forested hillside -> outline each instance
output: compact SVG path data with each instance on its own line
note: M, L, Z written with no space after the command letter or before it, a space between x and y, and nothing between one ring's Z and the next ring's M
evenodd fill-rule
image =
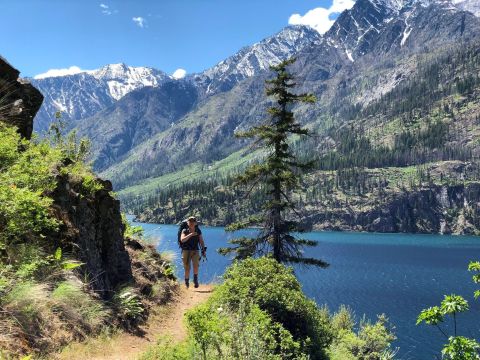
M451 47L430 55L416 56L416 65L409 79L366 106L345 106L338 110L338 117L347 121L327 128L324 136L315 136L305 141L293 143L303 158L315 158L315 168L303 185L303 191L297 194L297 200L306 206L304 216L317 228L387 231L475 233L478 229L478 193L480 176L478 160L480 149L480 54L478 42L466 46ZM128 210L140 214L140 219L166 223L179 221L190 211L196 212L206 223L220 225L257 212L263 202L262 192L258 192L246 203L241 200L245 189L233 187L235 171L240 169L243 162L236 160L239 166L227 171L221 166L212 171L205 169L175 181L141 197L142 186L120 193ZM244 159L252 158L252 153Z

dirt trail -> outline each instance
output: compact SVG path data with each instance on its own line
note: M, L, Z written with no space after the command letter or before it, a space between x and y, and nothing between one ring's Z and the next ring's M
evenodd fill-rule
M192 287L185 289L183 285L171 303L161 308L154 314L152 314L146 325L142 327L144 334L140 336L136 336L128 333L121 333L109 339L95 340L89 342L76 344L72 345L68 350L59 355L58 359L79 360L134 360L150 346L153 345L160 336L165 335L171 336L177 342L184 340L187 334L184 322L184 315L186 311L206 301L212 293L213 289L211 285L202 285L197 289Z

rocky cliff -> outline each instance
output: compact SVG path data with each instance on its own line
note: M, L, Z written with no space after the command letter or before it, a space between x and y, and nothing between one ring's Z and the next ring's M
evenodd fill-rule
M59 233L50 235L63 250L84 263L81 270L90 281L91 288L106 298L112 296L114 290L120 285L132 281L132 270L129 256L124 246L123 232L124 228L121 217L119 201L111 196L112 184L108 181L96 180L103 185L103 189L90 193L81 192L81 183L73 181L69 176L58 175L56 188L52 194L47 194L54 200L52 210L56 218L60 220L61 224ZM18 79L19 71L14 68L2 58L0 58L0 86L2 97L2 119L12 125L16 126L23 137L29 139L32 133L34 116L42 104L43 97L37 89L30 84Z
M468 235L478 234L480 227L480 183L472 183L465 185L434 185L414 191L407 191L394 194L386 197L383 203L364 211L355 209L348 205L341 209L335 209L325 212L316 212L308 216L307 220L316 230L366 231L370 232L409 233L430 233Z
M29 83L19 79L19 71L11 66L5 59L0 56L0 91L1 95L0 102L0 118L5 119L9 119L9 123L17 127L21 135L29 140L33 130L33 120L43 101L43 95L34 87Z
M54 200L53 209L56 218L61 220L62 225L58 234L60 242L68 253L85 264L81 270L88 279L92 289L99 293L105 298L110 298L118 286L132 281L132 271L130 259L124 245L124 226L122 222L120 210L120 202L111 196L112 186L109 181L101 181L103 189L87 194L83 191L81 183L76 183L67 176L58 176L57 187L52 195Z

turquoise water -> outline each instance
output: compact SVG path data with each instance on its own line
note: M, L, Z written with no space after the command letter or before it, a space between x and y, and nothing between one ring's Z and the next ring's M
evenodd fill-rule
M308 256L318 257L330 263L330 267L326 270L309 267L296 267L295 270L305 293L319 304L327 304L330 309L337 309L340 304L349 305L359 317L365 315L372 320L376 318L376 314L385 313L395 327L395 332L398 338L394 345L399 348L398 359L426 360L434 358L441 348L443 340L440 333L435 328L423 325L415 326L416 316L424 308L438 304L445 294L455 293L463 296L470 302L471 312L458 318L459 334L480 339L480 301L473 300L473 293L476 289L466 268L470 260L480 259L480 237L427 235L328 232L313 232L302 235L305 238L319 240L319 245L315 248L308 249ZM221 275L230 262L228 258L218 255L215 249L226 245L227 240L234 236L217 227L201 227L208 247L208 261L201 263L200 276L201 282L221 281ZM147 236L157 240L159 251L172 251L179 255L176 237L177 227L173 225L163 225L136 223L144 228ZM176 256L177 274L182 279L180 257ZM235 233L235 236L255 233L254 229ZM445 328L451 328L453 324L445 324Z

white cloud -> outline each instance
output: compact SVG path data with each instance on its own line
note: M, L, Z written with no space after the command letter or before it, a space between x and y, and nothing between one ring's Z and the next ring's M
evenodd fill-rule
M133 17L132 19L135 24L142 28L146 27L146 19L142 18L144 17L137 16L139 17Z
M56 77L68 75L72 75L77 74L83 72L87 72L87 70L83 70L77 66L70 66L72 67L61 69L51 69L44 73L39 74L34 76L34 79L42 79L52 77Z
M313 9L309 11L304 15L296 14L292 14L289 19L289 25L308 25L312 27L322 34L326 32L330 29L334 22L331 18L332 15L340 13L345 10L351 8L354 4L354 0L333 0L332 5L328 8L324 8L320 7Z
M98 6L100 6L102 14L107 15L111 15L113 13L111 9L110 10L109 6L103 3L102 3Z
M187 73L186 70L179 68L172 74L172 78L177 80L185 77Z

